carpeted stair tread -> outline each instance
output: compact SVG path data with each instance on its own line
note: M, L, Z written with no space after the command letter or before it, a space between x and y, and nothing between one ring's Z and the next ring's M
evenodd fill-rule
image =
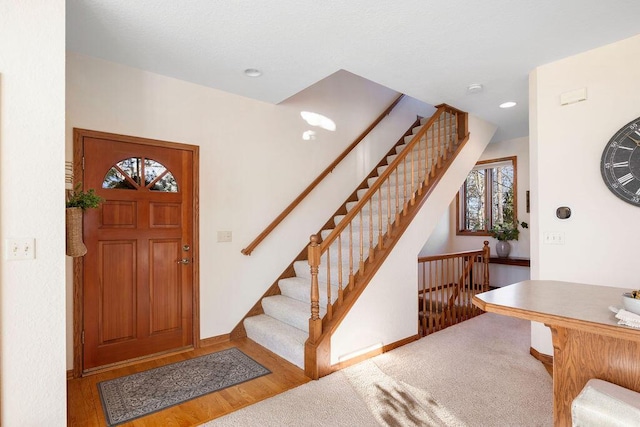
M262 306L265 314L275 319L295 327L308 333L308 322L311 315L310 310L310 304L282 295L274 295L262 299ZM326 315L326 309L320 308L320 317Z
M244 324L248 338L282 357L304 370L304 346L308 337L308 333L285 323L279 321L265 314L249 317L244 320Z
M304 302L308 308L311 301L310 293L311 283L308 278L295 276L293 277L279 280L278 285L282 294L288 297ZM327 303L327 298L326 283L319 283L320 305L322 307L326 307ZM337 299L338 291L338 287L333 285L331 287L332 302Z

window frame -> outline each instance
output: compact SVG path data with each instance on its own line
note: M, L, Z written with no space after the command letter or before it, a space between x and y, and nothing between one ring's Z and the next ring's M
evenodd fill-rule
M485 217L490 222L481 230L472 230L460 228L466 222L464 216L467 210L462 208L462 201L464 190L464 182L456 196L456 235L467 236L491 236L488 230L493 226L493 203L485 203ZM486 165L485 170L490 170L493 164L511 162L513 167L513 213L514 219L518 219L517 210L517 156L510 156L506 157L478 161L473 169L478 169L478 166ZM485 173L485 200L491 201L493 188L492 181L492 173Z

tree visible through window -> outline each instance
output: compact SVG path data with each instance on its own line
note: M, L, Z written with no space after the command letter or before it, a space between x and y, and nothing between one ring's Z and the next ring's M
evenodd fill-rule
M146 188L151 191L170 192L178 192L178 185L172 173L163 165L155 160L136 157L124 159L112 166L105 176L102 186L102 188L115 189L123 189L136 190L142 188ZM144 176L144 184L140 177Z
M490 235L488 230L497 224L512 224L517 218L516 205L516 157L510 157L478 162L469 174L458 194L457 202L458 210L458 234Z

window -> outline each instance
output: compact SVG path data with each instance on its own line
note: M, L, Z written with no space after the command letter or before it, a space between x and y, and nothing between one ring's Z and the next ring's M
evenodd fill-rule
M123 160L112 166L105 176L102 186L102 188L115 189L125 189L136 190L143 187L151 191L170 192L178 192L178 185L172 173L163 165L155 160L132 157ZM143 184L141 178L144 175L144 182Z
M516 156L478 162L474 168L467 177L457 196L457 235L489 235L488 230L497 224L514 222L517 218Z

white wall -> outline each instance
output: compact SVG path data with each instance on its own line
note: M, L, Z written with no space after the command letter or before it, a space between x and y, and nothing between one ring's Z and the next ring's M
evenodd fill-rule
M496 127L474 116L469 116L470 138L465 147L455 160L403 235L333 336L331 344L332 365L346 359L359 351L390 344L417 334L418 323L418 276L417 257L424 243L449 205L451 198L459 189L471 169L495 133Z
M72 128L76 127L200 145L200 260L201 338L228 334L284 269L308 243L309 236L321 227L370 170L415 120L417 114L428 115L434 108L407 97L382 123L376 134L367 137L363 145L329 176L326 181L248 257L240 253L297 195L397 97L398 93L343 71L327 78L278 105L273 105L109 62L68 52L67 61L67 159L72 157ZM299 117L300 110L308 110L330 116L337 124L336 132L319 130L316 141L303 141L301 135L309 126ZM230 230L234 234L232 243L216 243L217 230ZM67 298L71 299L71 268L67 272ZM68 366L72 367L71 338L68 344ZM67 328L71 332L72 318L69 308Z
M606 143L619 128L640 115L639 97L640 89L640 35L539 67L530 75L530 101L532 208L532 225L536 235L531 238L532 279L549 279L628 288L639 288L636 254L640 239L639 209L620 200L605 187L600 172L601 155ZM532 346L542 352L552 354L551 340L547 328L535 323L532 329ZM562 107L559 102L560 94L580 88L587 88L588 100ZM565 234L565 245L542 245L542 235L546 232L560 232ZM569 206L573 213L569 220L558 220L554 213L558 206Z
M468 236L456 235L456 218L457 214L456 201L454 197L447 211L440 220L436 229L420 252L420 256L424 256L472 250L477 250L483 247L483 243L486 239L490 244L491 253L495 255L495 245L497 240L489 236ZM478 160L486 160L517 156L517 214L520 221L530 223L530 214L526 212L526 192L530 188L529 174L529 139L526 137L489 144ZM499 287L525 280L530 279L530 272L528 267L522 267L491 264L490 268L491 286ZM521 229L518 241L510 241L512 247L510 257L522 257L526 258L530 256L530 237L531 229Z
M0 269L1 402L1 424L7 426L66 426L65 309L64 140L65 82L65 2L61 0L0 1L0 141L0 182L1 186L0 229L3 251ZM9 238L36 238L35 260L5 261L4 240Z

